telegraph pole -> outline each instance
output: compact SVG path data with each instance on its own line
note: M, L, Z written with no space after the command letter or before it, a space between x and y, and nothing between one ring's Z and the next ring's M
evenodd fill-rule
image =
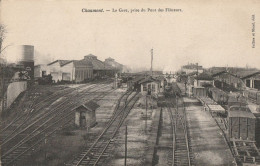
M151 49L151 68L150 71L151 69L150 73L151 71L151 76L153 76L153 49Z
M124 166L126 166L127 162L127 133L128 135L127 130L127 124L125 127L125 157Z
M147 94L146 97L146 111L145 124L145 134L147 131L147 106L148 108L147 99Z

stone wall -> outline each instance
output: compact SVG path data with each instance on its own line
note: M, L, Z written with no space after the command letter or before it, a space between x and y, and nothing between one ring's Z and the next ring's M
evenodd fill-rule
M27 83L26 81L23 81L19 82L13 82L8 85L7 92L7 100L6 103L7 101L6 105L8 109L10 106L18 96L19 94L27 89Z

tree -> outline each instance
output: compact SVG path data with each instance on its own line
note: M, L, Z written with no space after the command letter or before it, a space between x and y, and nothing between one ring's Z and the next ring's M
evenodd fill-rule
M6 30L5 26L1 24L0 25L0 56L2 52L5 48L2 49L2 44L5 38L5 35L7 31Z

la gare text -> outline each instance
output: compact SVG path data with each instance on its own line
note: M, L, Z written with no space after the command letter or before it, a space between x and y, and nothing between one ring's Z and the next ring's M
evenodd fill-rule
M134 9L136 8L132 9L118 8L112 8L111 10L97 9L90 9L84 8L83 7L82 12L112 12L129 13L146 12L182 12L182 9L166 8L148 8Z

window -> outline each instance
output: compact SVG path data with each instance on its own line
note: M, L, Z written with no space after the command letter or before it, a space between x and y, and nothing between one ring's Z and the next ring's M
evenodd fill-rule
M143 85L143 91L147 91L147 86L145 85Z
M152 92L155 92L155 84L152 84Z

